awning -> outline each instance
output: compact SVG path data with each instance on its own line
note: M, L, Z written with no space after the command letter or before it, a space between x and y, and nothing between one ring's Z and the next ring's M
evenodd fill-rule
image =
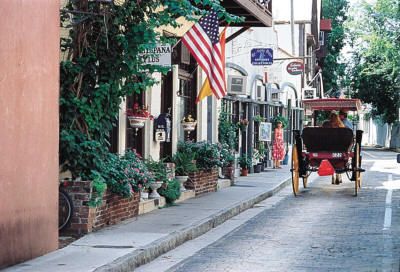
M245 21L238 23L231 23L230 26L256 27L272 27L272 0L224 0L219 3L226 9L226 11L237 16L245 17ZM220 24L222 27L228 23L225 21L221 21Z
M310 100L302 100L303 105L307 115L311 113L316 110L327 111L336 110L353 111L357 111L361 110L361 103L359 99L312 99Z

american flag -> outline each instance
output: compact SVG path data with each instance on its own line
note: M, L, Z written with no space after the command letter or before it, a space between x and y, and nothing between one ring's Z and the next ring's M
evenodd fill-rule
M206 74L210 82L210 85L213 92L218 99L226 95L226 88L223 67L224 60L222 54L220 41L218 31L219 31L218 16L217 12L212 9L209 13L201 18L182 38L182 42L184 43Z

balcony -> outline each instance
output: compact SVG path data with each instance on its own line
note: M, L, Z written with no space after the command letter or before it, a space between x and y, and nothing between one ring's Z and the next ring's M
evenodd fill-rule
M245 17L245 21L238 23L231 23L230 26L255 27L272 27L272 0L222 0L221 4L228 12L237 16ZM220 25L226 25L227 21L223 22L220 22Z

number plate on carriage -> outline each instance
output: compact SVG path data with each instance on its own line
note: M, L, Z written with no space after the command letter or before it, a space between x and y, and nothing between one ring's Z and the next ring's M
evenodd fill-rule
M310 153L309 156L311 158L326 159L343 158L344 158L344 154L342 153Z

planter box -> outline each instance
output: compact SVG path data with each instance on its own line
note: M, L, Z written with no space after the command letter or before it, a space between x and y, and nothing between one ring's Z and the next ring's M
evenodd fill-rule
M132 198L128 199L122 198L115 194L106 190L103 194L102 202L96 207L87 206L88 201L91 199L93 190L92 181L68 181L66 186L63 187L70 197L73 204L73 212L70 224L61 233L80 235L86 234L103 228L109 225L115 224L127 219L137 216L139 212L139 193L133 193Z
M217 191L218 175L218 168L213 168L211 172L207 172L200 170L201 171L191 172L189 174L189 180L186 184L189 186L187 187L192 187L195 191L195 196L201 195L206 193L213 192Z

